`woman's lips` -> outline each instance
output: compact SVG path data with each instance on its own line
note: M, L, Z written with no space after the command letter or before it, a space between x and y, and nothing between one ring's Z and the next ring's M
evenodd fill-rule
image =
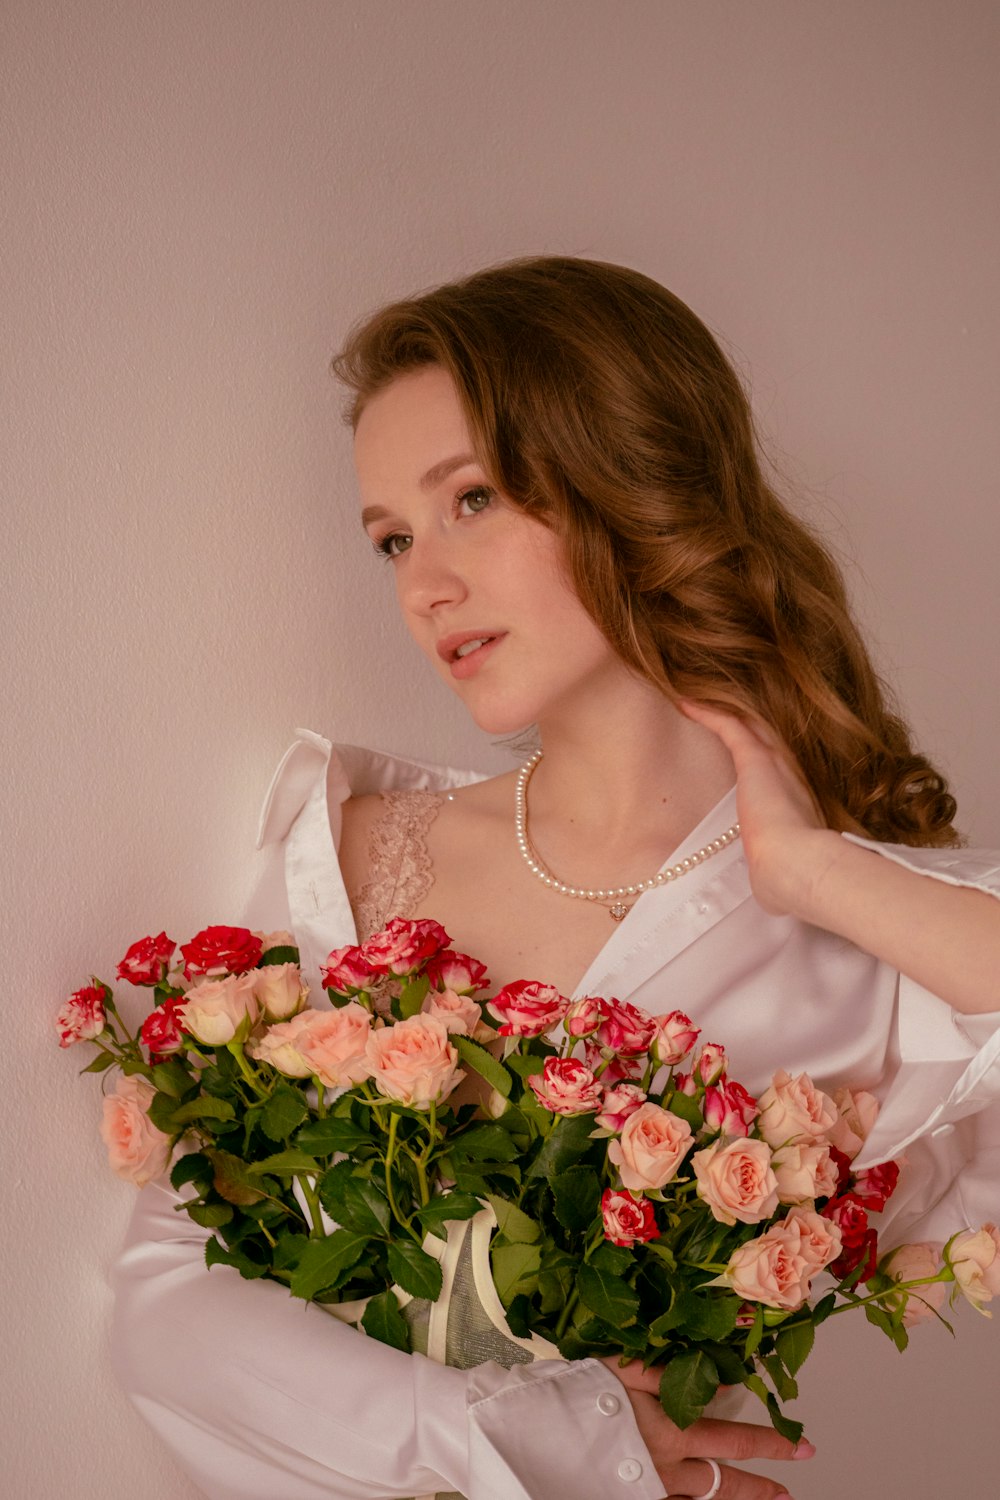
M467 679L476 673L484 662L504 639L504 635L499 635L486 640L484 644L464 655L455 657L450 661L450 670L454 679Z

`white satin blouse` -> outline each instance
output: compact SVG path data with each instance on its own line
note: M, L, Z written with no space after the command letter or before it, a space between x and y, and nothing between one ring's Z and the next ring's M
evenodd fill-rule
M661 1500L663 1491L619 1385L596 1360L457 1370L380 1345L267 1281L245 1282L230 1268L204 1268L205 1233L175 1209L176 1194L153 1184L142 1191L124 1251L112 1271L117 1296L112 1358L128 1395L206 1495L223 1500L379 1500L457 1490L471 1500ZM730 1054L730 1073L753 1091L763 1089L775 1068L808 1072L822 1088L848 1083L879 1095L882 1111L859 1165L905 1155L906 1168L884 1220L880 1243L945 1238L959 1228L1000 1219L1000 975L996 1013L962 1017L914 981L823 929L764 913L753 899L738 841L680 879L642 894L594 960L575 993L617 996L659 1013L680 1007ZM320 964L331 949L357 940L354 920L337 864L341 802L351 795L393 788L455 789L480 777L330 742L303 729L277 769L264 804L257 843L267 858L248 923L265 929L292 927L318 1004ZM1000 894L1000 855L983 851L914 849L845 836L869 850L936 879ZM675 863L736 821L733 789L664 863Z

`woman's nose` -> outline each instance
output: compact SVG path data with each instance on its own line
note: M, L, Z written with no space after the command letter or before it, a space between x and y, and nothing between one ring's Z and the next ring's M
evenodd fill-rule
M468 594L467 583L450 550L442 542L435 539L423 538L413 543L403 566L397 568L396 576L400 602L410 612L427 616L434 614L441 607L460 603Z

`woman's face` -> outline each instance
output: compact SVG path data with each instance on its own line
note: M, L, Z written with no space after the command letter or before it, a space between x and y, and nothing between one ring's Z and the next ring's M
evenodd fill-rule
M476 459L460 400L450 375L438 366L427 366L399 377L370 400L357 423L354 456L364 508L362 520L370 539L392 566L400 606L409 631L443 679L462 698L479 727L492 734L511 733L540 722L581 693L591 693L602 678L617 677L626 670L575 594L566 572L562 542L552 530L532 519L492 488Z

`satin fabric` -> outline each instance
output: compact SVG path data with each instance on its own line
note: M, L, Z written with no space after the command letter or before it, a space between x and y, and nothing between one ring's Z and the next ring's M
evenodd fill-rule
M155 1184L142 1192L125 1251L115 1266L114 1362L127 1393L206 1494L219 1500L380 1500L454 1489L474 1500L609 1500L660 1500L663 1491L617 1382L595 1361L455 1370L378 1345L268 1282L244 1282L228 1268L203 1266L205 1234L175 1210L176 1194ZM1000 1217L1000 1013L962 1017L920 985L840 938L793 919L765 914L753 899L738 841L677 881L645 893L612 931L575 992L628 999L658 1013L680 1008L729 1052L731 1076L759 1092L777 1067L806 1072L824 1089L847 1083L879 1095L882 1113L858 1163L865 1166L905 1152L906 1167L880 1232L883 1246L918 1239L944 1239L957 1229ZM454 789L480 777L331 742L302 729L275 773L260 820L261 880L247 921L261 928L293 927L316 1003L325 1003L317 973L328 952L358 937L337 861L341 802L351 795L393 788ZM1000 894L1000 856L983 851L921 850L852 839L867 850L935 878ZM736 821L734 788L663 863L677 862Z

